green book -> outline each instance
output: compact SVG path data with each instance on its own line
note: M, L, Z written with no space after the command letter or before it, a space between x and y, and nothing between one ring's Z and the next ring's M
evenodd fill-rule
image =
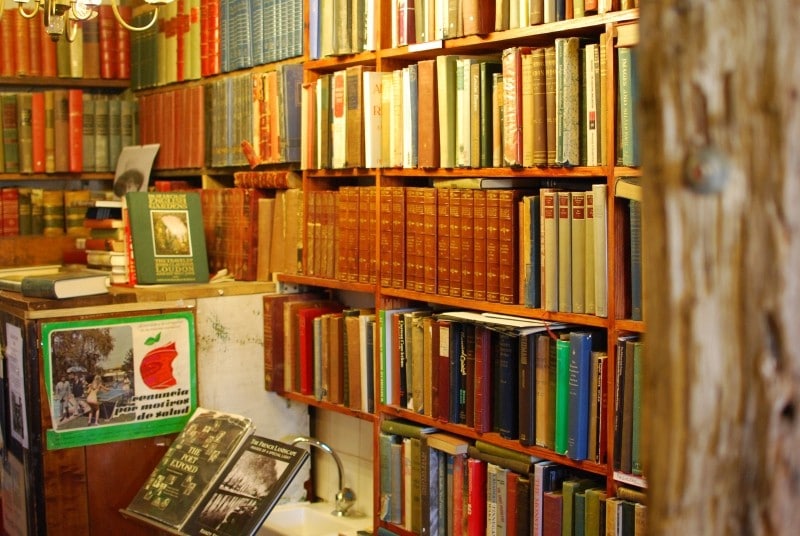
M209 279L209 273L200 196L198 192L128 192L125 199L129 215L131 239L137 279L139 284L190 283L206 283Z
M568 425L569 367L570 347L569 338L564 339L560 338L556 341L556 381L555 426L555 452L559 454L566 454L568 447Z
M585 501L584 522L585 534L594 535L605 534L605 526L601 524L601 517L604 521L604 515L601 516L601 506L604 507L605 503L606 493L603 488L590 488L585 491ZM603 528L601 533L601 527Z
M571 478L563 482L562 487L562 515L561 532L562 536L577 536L577 532L575 532L576 525L583 527L584 525L583 519L585 512L585 495L583 495L582 500L577 498L578 494L583 494L585 490L595 486L596 482L590 479ZM579 502L582 504L580 514L581 519L580 523L575 523L578 516L578 508L576 507Z

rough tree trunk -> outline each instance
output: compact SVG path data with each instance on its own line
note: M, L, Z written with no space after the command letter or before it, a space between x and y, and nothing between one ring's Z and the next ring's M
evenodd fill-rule
M648 0L642 2L640 60L644 192L645 302L647 337L645 380L645 468L648 479L648 529L654 535L757 535L796 534L800 525L800 345L794 337L800 333L800 62L796 42L800 13L795 0Z

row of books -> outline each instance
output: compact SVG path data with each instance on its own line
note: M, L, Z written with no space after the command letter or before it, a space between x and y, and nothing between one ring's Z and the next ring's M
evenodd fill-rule
M139 129L139 138L142 144L160 143L160 150L153 164L154 169L173 169L202 168L206 162L206 141L207 131L204 116L206 112L205 87L201 85L191 85L156 93L145 94L137 96ZM183 124L184 128L174 128L178 124Z
M313 293L264 295L265 385L268 390L282 392L295 392L334 404L339 404L357 411L374 412L376 399L374 385L376 338L376 317L374 309L348 308L338 302Z
M309 16L308 24L309 44L309 56L311 60L326 57L376 50L376 31L375 14L377 5L371 0L309 0L308 4Z
M102 171L113 171L122 147L136 143L138 134L136 123L137 102L125 94L120 96L90 93L80 89L54 89L34 92L0 93L0 106L2 110L2 130L0 134L2 149L0 153L0 172L13 173L36 173Z
M384 420L379 435L381 520L416 534L457 534L480 535L496 534L564 536L617 534L627 536L642 534L646 519L646 505L642 491L632 488L620 488L616 496L608 496L603 479L571 468L479 440L472 441L404 420Z
M11 76L123 79L130 79L130 33L117 22L109 5L98 6L98 16L82 22L77 27L76 38L71 42L65 39L54 42L46 32L40 15L30 19L23 17L16 8L6 9L0 23L0 76ZM130 17L130 6L119 6L120 12L125 19Z
M9 186L0 189L0 216L2 236L17 236L40 235L54 237L65 236L88 237L88 230L84 227L83 222L87 207L92 203L90 190L67 190Z
M631 334L618 336L615 345L616 366L614 383L615 393L615 418L614 427L615 447L613 464L616 471L643 477L641 454L641 426L642 396L641 389L644 343L640 336Z
M558 324L466 312L432 313L426 309L380 311L381 362L380 391L381 400L438 420L467 426L480 433L494 432L507 439L517 441L524 446L536 445L577 460L588 460L603 464L606 456L606 423L604 407L606 399L607 358L602 334L591 330L580 330Z
M138 89L169 84L247 68L299 56L303 54L303 0L215 0L206 2L187 0L165 6L159 10L159 21L152 28L134 35L132 42L132 88ZM152 9L143 9L134 15L134 24L145 25L152 17Z
M375 223L375 187L342 187L337 191L308 191L306 275L372 284L377 281L381 286L484 301L524 305L548 310L605 316L607 312L606 185L598 183L589 190L563 190L552 188L508 189L401 187L382 187L377 227ZM371 245L378 227L380 231L380 258L376 267L376 254ZM519 184L535 185L530 181Z
M274 71L233 76L211 82L206 89L206 99L209 111L206 132L210 133L207 142L210 153L208 158L212 166L247 165L249 160L253 160L252 164L300 162L300 93L302 81L302 66L298 64L280 64ZM248 141L248 150L243 150L242 140Z
M322 75L304 88L304 147L309 147L302 163L305 168L382 167L428 168L446 167L513 167L601 165L605 163L605 130L602 126L603 118L611 117L604 105L606 39L585 43L580 37L556 38L553 45L540 47L514 47L503 50L501 55L465 56L445 55L411 64L399 70L378 73L365 66L356 66ZM620 77L620 91L632 81L632 76ZM625 157L624 165L635 165Z

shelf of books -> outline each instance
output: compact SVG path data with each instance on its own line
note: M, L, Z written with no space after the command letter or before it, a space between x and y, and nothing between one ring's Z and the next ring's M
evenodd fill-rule
M548 3L457 1L455 14L437 10L437 2L370 2L350 20L326 2L309 2L309 47L301 94L301 132L304 222L296 272L278 275L278 280L311 293L310 300L335 298L350 289L375 299L366 309L339 302L340 311L326 312L313 305L303 306L310 347L282 364L284 381L269 388L329 411L349 412L348 404L329 403L330 392L357 377L372 383L370 413L375 415L375 521L382 534L426 534L435 524L453 534L462 518L465 533L573 533L577 525L599 535L608 527L628 535L643 520L645 479L639 455L641 347L645 332L641 304L640 222L633 197L641 182L635 128L637 9L632 4L577 2L556 13ZM349 308L360 340L357 369L349 346L341 342ZM364 33L350 32L350 43L338 43L340 23L366 20ZM296 315L285 305L283 320ZM334 20L332 31L318 21ZM280 337L294 333L284 325ZM353 37L364 40L353 49Z

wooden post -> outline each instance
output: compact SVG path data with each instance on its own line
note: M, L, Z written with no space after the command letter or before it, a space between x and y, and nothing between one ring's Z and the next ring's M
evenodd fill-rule
M645 466L648 482L648 534L695 534L758 535L795 534L800 524L800 427L797 422L800 384L800 345L792 338L800 332L800 60L795 41L800 14L794 1L756 2L749 0L654 0L642 2L640 58L644 211L646 356L644 416Z

